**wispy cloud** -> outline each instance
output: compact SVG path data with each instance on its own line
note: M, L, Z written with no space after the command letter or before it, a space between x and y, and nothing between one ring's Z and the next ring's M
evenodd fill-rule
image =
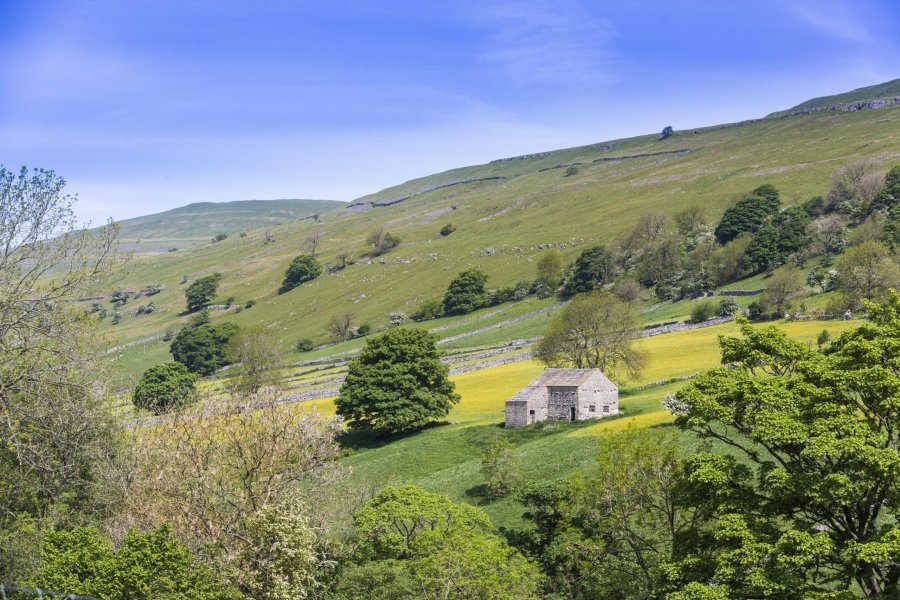
M598 84L607 83L615 78L611 66L611 43L614 37L611 22L593 15L585 6L573 0L554 1L540 0L530 0L519 2L488 2L470 16L476 25L488 31L487 47L481 55L482 59L497 66L504 74L518 83L563 83Z
M858 3L841 0L792 0L783 4L788 12L797 19L808 26L831 37L851 42L876 45L884 42L864 20L862 8Z

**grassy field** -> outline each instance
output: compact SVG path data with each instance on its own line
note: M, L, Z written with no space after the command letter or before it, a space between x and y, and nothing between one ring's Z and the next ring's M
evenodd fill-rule
M514 526L521 523L521 507L511 499L488 502L481 492L480 460L485 448L493 440L504 436L517 446L522 458L524 481L538 481L561 478L591 463L604 434L634 428L662 425L672 421L671 415L662 407L662 399L685 384L681 381L642 387L651 382L690 375L721 364L717 337L739 335L737 325L728 324L652 337L643 342L649 358L647 370L637 380L621 382L620 414L617 418L577 423L547 422L523 429L503 428L505 401L539 374L543 368L537 361L527 360L452 377L461 399L445 423L381 445L354 445L344 461L353 470L349 485L377 487L388 484L410 483L482 506L499 526ZM794 339L812 343L824 327L834 334L859 325L861 321L797 321L774 323ZM325 414L334 414L333 398L301 403L299 409L313 408Z
M361 200L381 199L416 193L402 202L361 212L338 210L323 215L319 222L297 221L269 227L277 241L267 244L263 230L148 258L137 258L96 292L102 295L121 285L137 291L154 282L166 288L151 298L136 298L120 309L122 320L115 326L107 316L103 325L112 345L144 340L185 324L183 289L195 278L215 272L223 274L219 298L234 297L234 309L212 311L214 320L228 319L240 324L264 324L278 331L280 349L288 354L299 339L309 337L317 343L327 342L326 322L333 315L352 311L358 323L369 323L375 331L387 325L390 311L412 312L426 298L440 297L450 280L461 270L478 267L490 275L489 286L499 287L534 278L536 260L551 243L570 261L587 245L602 243L630 228L647 210L675 211L699 203L713 222L737 196L767 182L779 187L786 205L825 193L831 173L840 166L865 157L884 171L897 162L900 143L900 106L852 113L824 113L682 132L661 142L656 135L615 141L612 151L599 144L453 170L402 184ZM355 264L280 295L276 292L290 259L302 252L302 241L315 230L322 234L319 259L334 264L338 252L346 248L356 256ZM126 384L151 365L168 359L167 344L152 341L128 346L116 352L119 373ZM460 340L447 347L462 348L536 335L547 318L543 316ZM381 226L403 239L400 246L380 258L366 258L365 236ZM674 306L648 318L682 318L689 313L689 305ZM137 315L137 307L152 300L157 310L150 315ZM564 170L556 166L579 162L578 174L564 178ZM444 187L428 191L428 187L487 177L501 178ZM452 222L458 229L447 237L437 234L442 225ZM479 328L477 321L466 321L457 331ZM239 313L236 308L251 299L258 304ZM500 314L482 321L487 324L507 318ZM351 350L359 341L337 347ZM681 154L658 154L679 150L692 150ZM740 285L760 287L755 280ZM509 307L509 316L521 309Z

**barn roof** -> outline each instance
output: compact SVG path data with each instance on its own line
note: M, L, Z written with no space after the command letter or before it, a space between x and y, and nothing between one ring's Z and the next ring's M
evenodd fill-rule
M548 368L528 386L579 386L592 377L599 376L602 380L609 381L607 377L598 369L554 368Z

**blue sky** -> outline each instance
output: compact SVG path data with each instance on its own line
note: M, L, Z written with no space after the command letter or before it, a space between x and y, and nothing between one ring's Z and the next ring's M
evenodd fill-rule
M815 97L898 78L900 3L894 1L795 0L740 2L610 2L567 0L379 2L96 0L0 0L0 55L4 66L0 97L0 163L11 169L23 164L55 169L79 195L78 215L97 223L108 217L122 219L200 201L298 197L348 200L418 176L501 157L591 143L661 130L665 124L679 129L758 117Z

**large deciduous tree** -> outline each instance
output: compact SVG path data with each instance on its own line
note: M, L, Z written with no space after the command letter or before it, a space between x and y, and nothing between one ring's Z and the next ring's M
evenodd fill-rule
M246 395L255 394L265 387L276 385L280 380L281 376L277 369L282 355L278 348L278 337L273 329L257 326L240 328L229 341L225 349L225 353L230 363L236 365L235 373L230 382L230 386L233 392Z
M104 355L94 334L96 321L67 301L94 294L99 280L124 259L115 251L119 228L110 224L93 231L77 227L72 208L75 198L64 193L65 181L52 171L21 169L17 174L0 167L0 507L0 582L21 578L37 561L24 555L36 550L16 543L46 525L54 526L104 511L110 498L106 484L117 454L118 430L104 406Z
M535 357L549 367L598 368L609 374L636 374L645 362L644 353L637 346L636 341L642 336L638 312L634 306L607 292L596 291L591 293L578 295L552 320L536 347Z
M215 325L209 324L184 329L179 332L171 343L170 351L175 361L185 365L190 372L208 376L229 363L229 358L226 350L229 342L240 328L234 323L223 322Z
M322 267L312 253L308 255L300 255L293 259L286 272L284 279L278 293L285 293L306 282L316 279L322 273Z
M203 308L211 304L217 293L219 282L221 278L217 273L209 276L202 277L191 283L185 290L186 306L187 310L192 312Z
M485 286L488 276L480 270L474 269L469 269L458 274L449 285L443 299L443 308L445 313L450 315L463 314L478 309L485 305L487 297Z
M726 210L714 233L716 238L722 245L734 239L742 233L756 233L768 219L777 213L780 206L779 192L772 186L767 184L757 188L748 195L738 200L736 204Z
M707 371L676 394L670 406L676 412L678 425L730 448L730 452L700 452L692 458L687 476L697 501L707 503L716 517L714 538L705 550L715 558L716 571L700 584L715 583L720 597L837 598L864 596L894 599L900 592L900 409L900 296L892 292L886 304L868 304L870 322L844 334L822 354L792 339L776 328L755 329L742 322L743 339L721 338L723 364L735 366ZM696 598L686 592L678 598Z
M197 375L188 371L187 367L178 362L169 362L151 367L144 372L133 393L132 400L135 406L146 409L158 414L171 408L183 406L192 400L196 391L195 386Z
M337 411L351 428L382 434L393 434L418 429L435 419L445 417L460 397L454 392L454 385L448 378L449 368L440 361L442 354L436 346L436 337L423 330L401 327L390 330L368 341L359 356L351 362L346 379L336 402Z

